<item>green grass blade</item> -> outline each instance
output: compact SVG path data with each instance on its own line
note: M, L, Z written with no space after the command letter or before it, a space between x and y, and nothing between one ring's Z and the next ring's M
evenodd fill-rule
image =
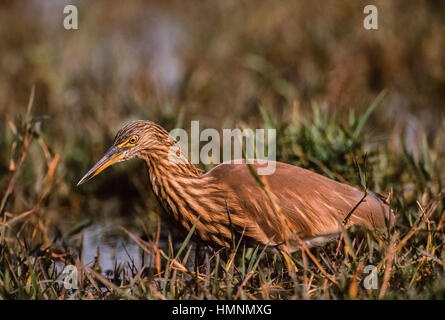
M377 96L362 116L360 116L359 121L356 128L355 129L353 135L354 140L358 137L365 124L372 113L386 94L386 89L385 89Z
M199 220L199 216L190 230L186 238L182 244L178 252L175 257L175 260L178 260L182 252L185 248L189 242L194 231Z

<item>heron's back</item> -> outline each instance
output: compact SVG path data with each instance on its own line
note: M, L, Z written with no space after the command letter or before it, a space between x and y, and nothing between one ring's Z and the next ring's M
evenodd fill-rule
M369 194L362 200L364 193L351 186L335 181L313 172L299 167L279 162L270 162L266 165L276 165L274 174L259 176L264 185L264 189L252 174L246 164L236 164L232 161L219 165L204 175L214 177L227 189L228 206L233 206L232 215L239 215L242 220L249 221L245 234L252 233L257 237L263 238L263 243L276 244L282 242L291 241L296 233L303 239L338 233L341 229L339 225L355 206L360 203L348 220L347 226L355 224L363 225L369 228L382 228L386 226L387 222L394 223L394 214L383 200L376 196ZM262 166L257 162L251 165L256 169Z

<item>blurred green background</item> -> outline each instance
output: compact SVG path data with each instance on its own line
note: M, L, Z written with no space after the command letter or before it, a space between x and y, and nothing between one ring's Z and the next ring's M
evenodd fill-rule
M279 130L311 110L315 102L323 112L347 114L352 110L363 111L383 89L387 90L386 96L367 123L366 132L374 137L373 143L382 143L398 150L403 145L415 160L421 160L423 142L436 143L435 157L443 155L445 148L443 143L445 116L445 1L372 1L379 11L379 29L367 31L363 27L365 1L122 1L24 0L0 2L0 184L5 183L14 136L7 124L24 116L32 86L36 86L33 113L42 137L52 153L62 156L56 177L55 190L47 200L44 213L47 223L53 234L63 234L84 226L101 224L91 233L102 235L90 247L107 241L107 230L116 225L132 225L135 220L127 217L143 218L158 210L155 202L146 200L150 191L143 164L135 161L111 169L87 185L76 189L75 184L109 146L116 132L125 122L135 119L149 119L159 123L169 130L176 127L190 128L190 120L199 120L202 128L233 128L245 125L259 128L264 127L265 113ZM20 213L29 209L40 190L46 162L40 147L33 145L7 207L7 212ZM79 11L79 30L63 29L63 7L68 4L75 4ZM288 161L293 157L279 150L279 160ZM305 164L297 158L292 163Z

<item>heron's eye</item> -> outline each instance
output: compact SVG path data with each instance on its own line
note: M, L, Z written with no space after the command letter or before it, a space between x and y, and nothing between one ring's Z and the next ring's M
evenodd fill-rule
M138 141L138 137L137 136L133 136L128 140L128 144L134 145Z

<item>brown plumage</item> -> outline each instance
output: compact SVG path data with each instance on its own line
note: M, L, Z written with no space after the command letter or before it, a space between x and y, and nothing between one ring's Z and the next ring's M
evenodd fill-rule
M214 246L231 246L234 234L237 241L240 237L251 245L259 244L275 247L284 252L294 252L298 246L297 235L309 246L318 245L330 239L341 231L340 223L352 211L346 226L362 225L368 228L382 228L394 222L394 216L388 205L377 195L369 194L364 199L364 193L348 185L337 182L305 169L276 161L276 169L274 174L259 176L264 186L256 180L246 164L223 163L204 174L195 166L187 161L177 149L173 149L177 144L161 126L149 121L134 121L124 126L118 133L112 146L101 160L81 179L80 184L92 178L111 164L135 157L142 159L146 162L150 180L154 193L165 211L178 224L188 231L198 219L194 235L207 244ZM177 163L168 160L171 149L182 160ZM255 161L253 169L261 165Z

